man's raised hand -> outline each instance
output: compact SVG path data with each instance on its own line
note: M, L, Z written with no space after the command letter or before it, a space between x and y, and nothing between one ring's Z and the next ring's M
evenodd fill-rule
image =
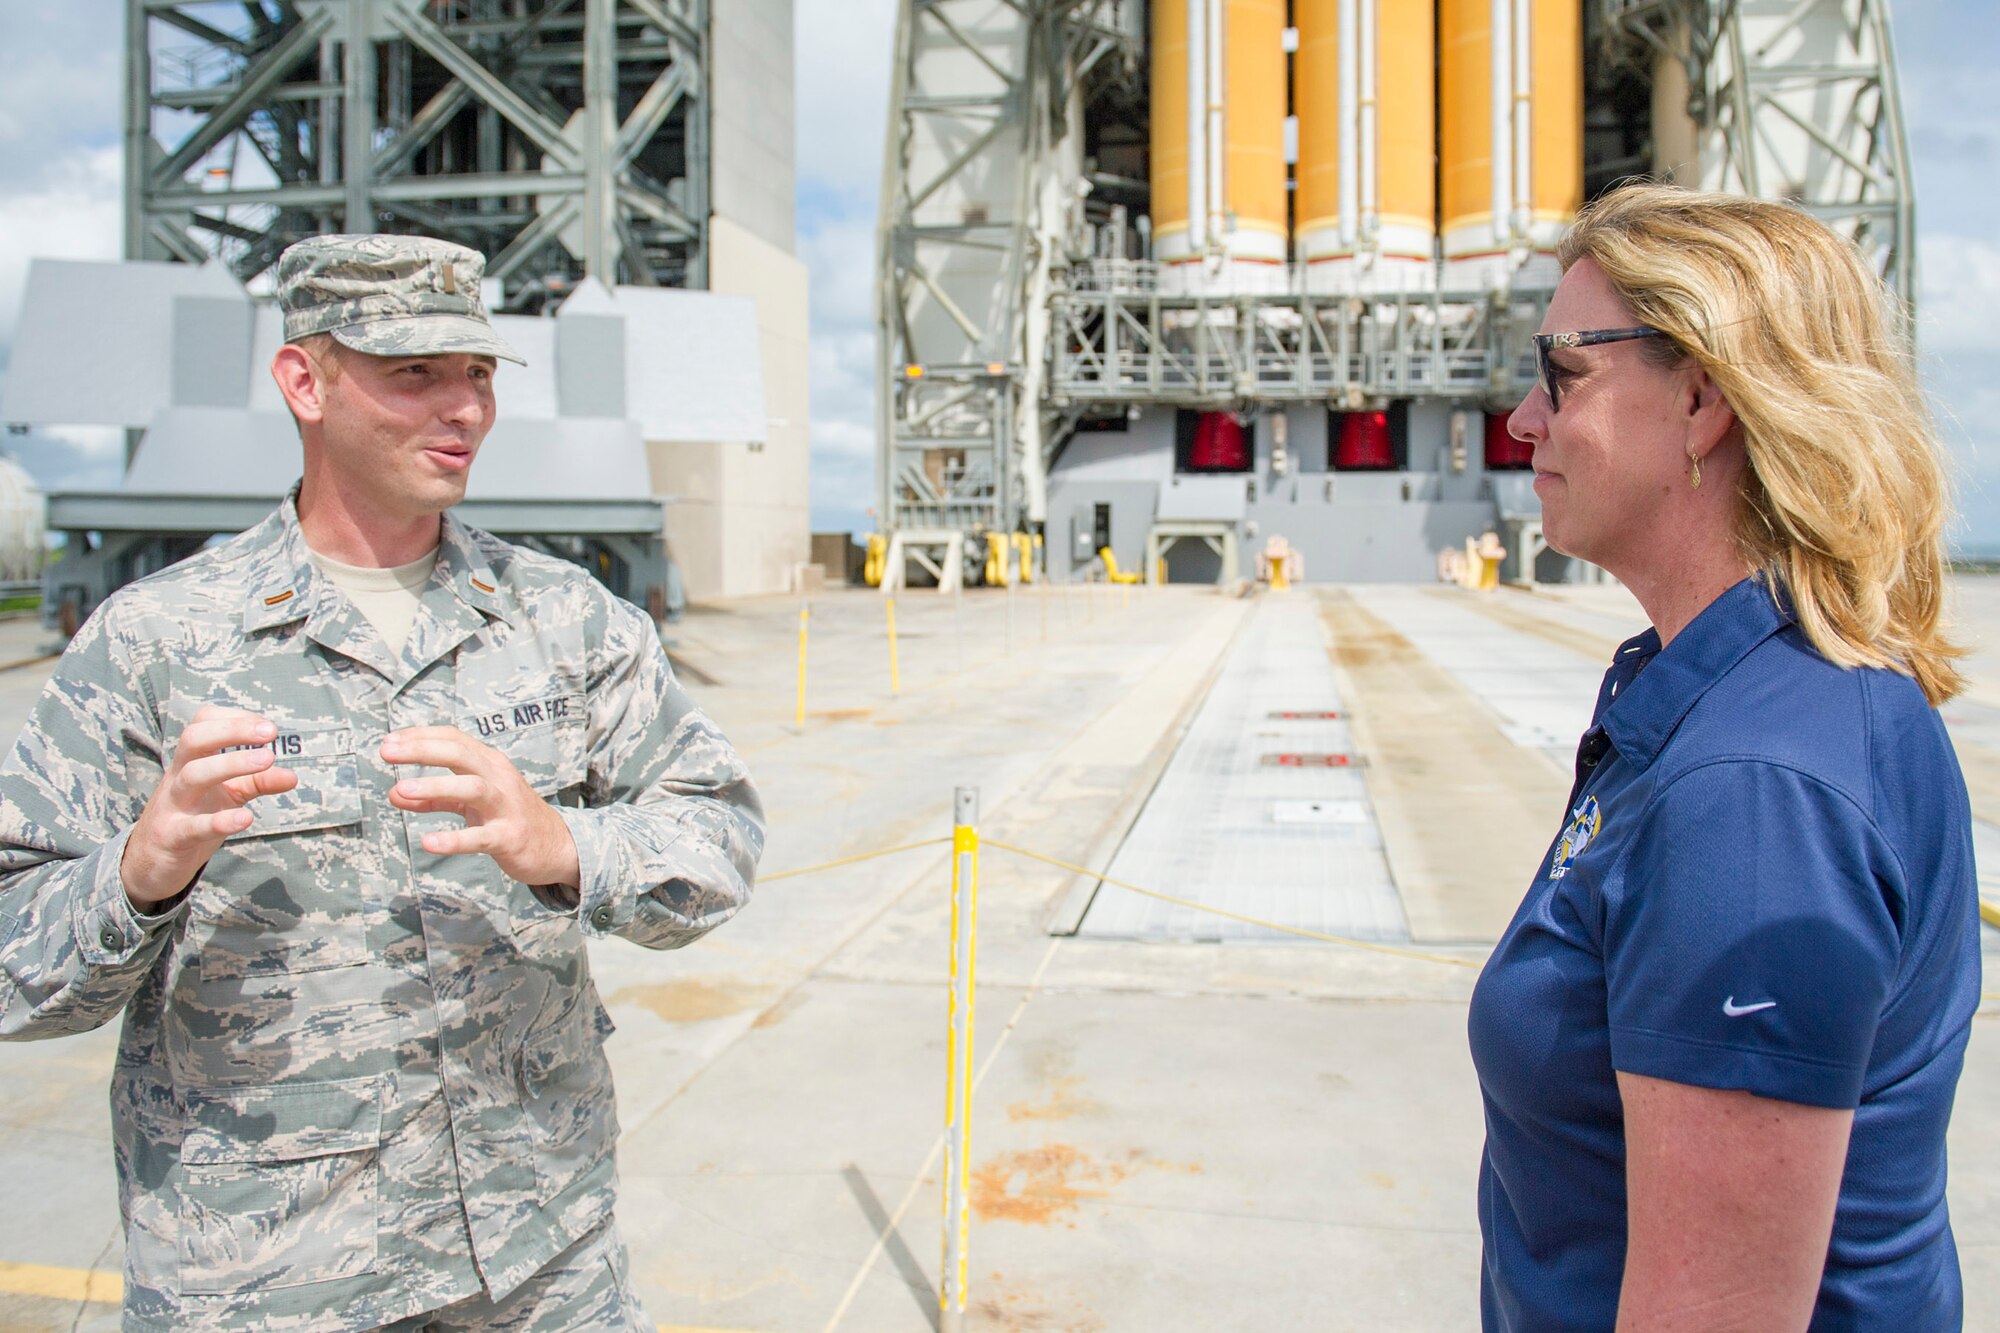
M480 853L492 857L509 877L529 885L577 887L580 876L578 852L564 819L527 782L507 756L451 726L429 726L394 732L382 744L381 757L391 765L413 765L450 770L448 775L401 779L389 792L390 804L413 813L446 812L465 818L465 828L428 832L421 841L425 850L437 855Z
M255 818L247 805L256 798L292 790L298 782L296 773L276 766L271 743L277 737L277 726L253 712L204 704L174 742L165 773L133 828L120 861L121 878L131 903L145 913L189 887L227 836L249 829Z

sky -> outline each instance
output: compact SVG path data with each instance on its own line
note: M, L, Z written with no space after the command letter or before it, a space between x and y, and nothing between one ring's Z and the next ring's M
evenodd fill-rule
M2000 173L2000 5L1954 0L1897 0L1893 12L1918 204L1920 370L1955 472L1959 513L1953 541L1965 553L2000 554L2000 211L1993 202ZM873 268L896 0L796 0L798 252L811 271L812 524L816 530L866 530L874 488ZM8 357L29 257L113 258L119 249L121 23L120 0L0 1L0 374ZM0 440L47 490L116 485L122 448L118 435L99 431L39 432Z

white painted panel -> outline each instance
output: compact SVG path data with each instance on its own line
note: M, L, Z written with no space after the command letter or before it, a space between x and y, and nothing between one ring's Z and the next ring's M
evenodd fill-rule
M626 397L628 414L637 420L643 439L660 442L761 442L767 439L768 426L755 304L749 298L678 289L619 287L608 296L586 286L557 313L618 313L626 318Z
M197 294L249 301L241 287L219 266L35 259L29 266L4 394L0 394L0 418L10 423L141 427L172 403L171 377L174 297Z

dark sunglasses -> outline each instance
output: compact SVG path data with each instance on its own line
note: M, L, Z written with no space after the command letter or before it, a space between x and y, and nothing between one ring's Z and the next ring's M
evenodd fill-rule
M1662 330L1648 326L1595 330L1533 335L1537 378L1548 398L1552 412L1559 412L1559 393L1556 378L1556 369L1549 360L1552 349L1567 349L1654 337L1666 336Z

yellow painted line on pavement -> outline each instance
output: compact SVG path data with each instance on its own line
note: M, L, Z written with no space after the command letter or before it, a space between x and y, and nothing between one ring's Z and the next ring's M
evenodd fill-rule
M1980 915L1987 924L1996 928L2000 928L2000 903L1981 897L1979 905Z
M0 1293L47 1298L60 1301L122 1304L122 1278L118 1273L0 1261Z
M35 1297L68 1302L122 1304L123 1295L122 1276L110 1272L0 1261L0 1294ZM721 1329L680 1324L668 1325L657 1325L659 1333L751 1333L746 1330Z

